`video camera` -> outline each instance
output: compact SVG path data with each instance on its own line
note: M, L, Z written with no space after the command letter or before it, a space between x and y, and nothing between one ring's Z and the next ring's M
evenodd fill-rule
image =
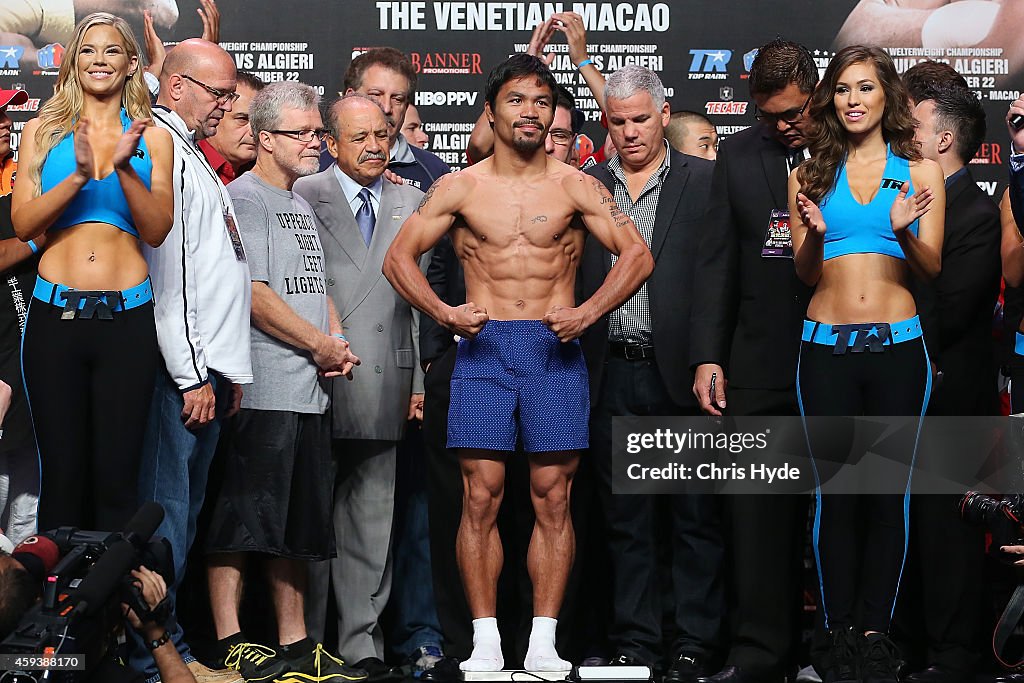
M991 532L993 539L993 547L997 548L1006 545L1024 545L1024 494L1014 494L996 498L972 491L964 495L959 504L960 513L963 520L973 525L982 527Z
M86 670L68 671L49 670L47 680L75 683L88 680L110 651L124 623L120 603L127 603L143 622L166 623L171 615L170 602L166 599L152 609L148 607L130 572L142 565L160 574L168 585L172 584L174 572L170 544L166 539L152 536L165 516L163 509L158 503L145 503L121 532L82 531L76 528L62 527L37 538L37 546L50 545L49 554L60 559L53 567L42 567L30 559L21 563L42 581L41 597L23 617L13 632L0 643L0 654L25 654L30 663L47 654L60 662L62 653L79 655L70 665ZM44 680L33 673L43 667L28 666L19 678L3 677L3 683Z
M1024 545L1024 494L1013 494L997 498L974 492L967 492L959 503L961 518L967 522L987 529L992 535L992 548L998 548L1008 545ZM1007 654L1007 645L1024 614L1024 584L1018 584L997 623L992 638L993 652L998 662L1007 670L1020 671L1024 666L1024 659L1014 661L1014 657ZM1003 553L1002 560L1008 562L1020 559L1020 555L1007 555Z

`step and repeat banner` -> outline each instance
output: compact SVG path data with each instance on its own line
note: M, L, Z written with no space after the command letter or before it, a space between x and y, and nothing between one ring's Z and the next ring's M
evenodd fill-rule
M746 80L757 46L779 35L806 44L822 71L836 50L851 43L872 43L889 49L901 72L924 59L947 61L963 74L986 106L990 130L972 167L979 184L992 195L1003 190L1008 147L1003 120L1009 102L1016 98L1024 79L1020 40L997 44L1000 26L1007 23L997 0L917 0L891 4L886 0L837 0L827 3L804 0L677 0L666 2L561 2L333 0L219 0L222 45L241 68L255 73L266 81L297 80L312 84L328 98L341 89L342 75L353 57L372 47L393 46L407 53L419 72L419 90L415 101L430 139L429 148L455 169L466 165L464 151L471 129L483 106L483 90L489 70L508 55L526 49L533 27L555 12L572 11L583 16L590 56L605 75L627 64L641 64L661 74L673 109L706 113L724 138L754 123ZM0 10L0 88L15 85L28 89L31 99L14 113L16 147L19 130L51 92L75 18L72 14L103 9L129 19L141 40L141 11L152 10L161 38L170 43L202 33L198 0L2 0ZM585 132L596 146L605 140L596 101L570 61L564 36L556 32L549 49L557 54L551 66L557 79L574 93L588 120Z

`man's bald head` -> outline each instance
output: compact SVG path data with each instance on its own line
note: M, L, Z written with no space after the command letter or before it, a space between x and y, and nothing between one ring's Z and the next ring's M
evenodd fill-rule
M233 80L235 76L235 64L230 55L217 44L198 38L190 38L180 43L168 52L163 65L161 77L161 87L170 76L183 73L199 77L197 72L210 71L218 75L230 75Z
M377 113L384 117L384 111L376 100L368 96L358 93L350 93L336 99L329 108L327 125L331 135L337 138L345 121L359 113L375 119Z
M236 85L236 67L230 55L216 44L202 39L192 38L182 42L169 51L165 59L161 76L161 87L158 103L176 112L195 133L198 138L212 137L225 112L231 111Z

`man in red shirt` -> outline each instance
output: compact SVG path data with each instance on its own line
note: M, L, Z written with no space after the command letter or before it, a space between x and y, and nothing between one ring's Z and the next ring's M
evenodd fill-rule
M234 103L231 111L224 116L214 136L200 141L199 146L207 160L216 172L222 183L226 185L253 166L256 158L256 146L249 124L249 106L252 98L266 85L261 79L245 71L238 71L237 76L237 93L239 97Z

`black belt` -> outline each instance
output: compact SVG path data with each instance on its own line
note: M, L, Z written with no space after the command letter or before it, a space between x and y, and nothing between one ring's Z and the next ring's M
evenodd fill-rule
M616 341L609 341L609 350L613 355L630 360L640 360L653 359L655 356L655 350L653 345L649 345Z

